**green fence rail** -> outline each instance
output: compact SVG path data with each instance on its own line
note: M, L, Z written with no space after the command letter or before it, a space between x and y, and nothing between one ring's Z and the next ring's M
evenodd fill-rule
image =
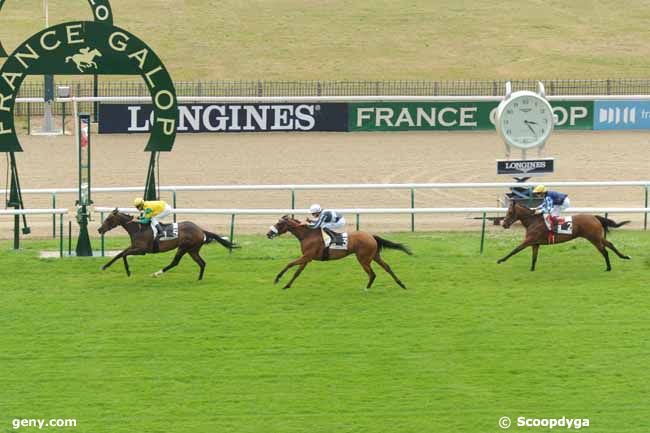
M177 96L353 96L369 96L378 95L401 96L498 96L505 93L505 80L462 81L422 81L406 80L383 81L255 81L222 80L224 81L209 81L175 82ZM650 94L650 79L557 80L543 80L548 95L619 95ZM150 96L144 82L139 81L112 81L104 80L100 77L98 85L98 96ZM55 80L55 85L71 86L74 96L94 96L93 79L75 81ZM43 97L43 80L33 80L24 83L21 87L18 97ZM43 103L19 104L16 108L16 116L26 116L29 109L33 116L43 115ZM519 90L536 90L538 80L514 80L513 88ZM66 115L71 115L72 106L55 104L54 113L60 116L65 109ZM95 114L95 103L82 103L79 111Z

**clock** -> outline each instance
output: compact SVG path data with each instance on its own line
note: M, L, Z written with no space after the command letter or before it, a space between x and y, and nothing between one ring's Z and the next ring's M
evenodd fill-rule
M508 148L512 146L524 150L543 147L553 130L555 118L550 104L543 95L543 90L540 94L529 91L518 91L512 93L503 100L497 108L496 119L496 128Z

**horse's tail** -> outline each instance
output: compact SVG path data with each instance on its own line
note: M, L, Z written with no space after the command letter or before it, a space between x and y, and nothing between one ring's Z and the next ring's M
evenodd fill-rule
M204 234L206 238L205 244L215 241L219 243L223 246L230 249L239 248L239 246L233 243L227 239L222 237L217 234L203 230Z
M393 242L380 237L375 235L374 238L378 244L378 253L384 248L393 249L399 250L409 255L413 255L412 254L411 250L406 246L402 244Z
M73 60L72 56L69 56L65 58L65 63L69 63L70 60Z
M599 220L605 231L606 232L608 232L610 227L613 228L618 228L626 224L630 223L630 221L628 220L617 223L614 221L610 219L597 215L594 216Z

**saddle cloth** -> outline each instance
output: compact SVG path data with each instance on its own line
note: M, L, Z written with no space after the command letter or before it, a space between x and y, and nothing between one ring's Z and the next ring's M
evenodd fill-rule
M555 233L559 234L563 234L572 235L573 230L572 216L567 216L565 217L560 217L557 222ZM551 230L551 222L550 215L545 215L544 219L546 226L549 231Z
M336 239L336 242L332 243L332 238L322 229L322 234L325 245L325 248L328 248L336 250L348 250L348 232L338 234L338 239Z
M160 224L160 225L162 229L162 235L160 239L160 241L171 240L178 238L178 223L173 223L169 224Z

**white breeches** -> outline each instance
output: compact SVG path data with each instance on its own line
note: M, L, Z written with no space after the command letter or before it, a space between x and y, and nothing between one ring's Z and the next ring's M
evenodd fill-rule
M564 211L568 208L570 207L570 201L568 197L567 196L561 205L554 205L552 209L551 210L551 215L554 217L558 217L562 211Z
M340 231L340 230L345 228L346 222L344 217L341 217L338 222L334 222L326 223L322 224L321 228L325 229L326 228L333 231Z
M157 226L163 218L167 217L168 216L172 213L172 209L170 205L166 205L164 210L159 214L154 217L151 218L151 226L154 233L154 237L157 233Z

